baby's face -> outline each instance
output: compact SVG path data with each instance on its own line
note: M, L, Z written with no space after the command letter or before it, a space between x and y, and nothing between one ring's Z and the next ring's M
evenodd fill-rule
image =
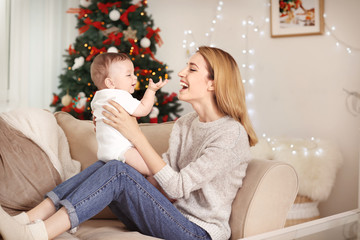
M109 77L113 80L115 85L115 89L118 89L126 91L130 93L134 92L137 81L137 77L134 73L134 67L133 63L129 60L124 60L126 61L119 61L114 63L110 65L109 70Z

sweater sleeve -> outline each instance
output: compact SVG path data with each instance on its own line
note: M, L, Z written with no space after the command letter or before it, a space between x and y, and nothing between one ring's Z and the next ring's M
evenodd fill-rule
M219 175L224 175L242 165L247 163L250 159L249 148L249 144L247 138L247 134L240 124L230 126L224 132L224 129L219 130L213 134L210 138L205 140L205 144L201 143L199 146L200 150L196 158L184 167L180 169L174 168L171 160L168 162L172 165L167 165L154 176L155 178L169 196L176 199L181 198L188 198L192 192L197 190L214 180L214 182ZM169 149L169 154L171 154L171 149Z

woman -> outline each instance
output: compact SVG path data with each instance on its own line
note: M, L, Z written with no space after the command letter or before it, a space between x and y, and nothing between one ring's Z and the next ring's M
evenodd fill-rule
M200 47L198 51L193 55L185 68L179 73L181 89L178 98L191 104L195 112L187 114L176 121L169 142L169 149L162 157L157 154L140 130L135 118L131 117L116 102L110 102L118 111L108 107L104 113L109 120L105 122L114 127L133 143L140 153L153 175L154 186L158 184L172 201L170 201L139 173L128 165L118 161L111 161L105 164L99 161L67 181L61 184L48 194L46 199L31 211L10 218L1 208L0 215L0 230L4 239L51 239L65 231L73 229L108 206L119 219L131 230L136 230L148 235L165 239L228 239L230 235L229 219L231 211L231 204L242 182L250 157L249 148L258 141L249 119L245 103L244 90L237 64L229 54L217 48ZM24 225L38 219L42 220L30 225Z

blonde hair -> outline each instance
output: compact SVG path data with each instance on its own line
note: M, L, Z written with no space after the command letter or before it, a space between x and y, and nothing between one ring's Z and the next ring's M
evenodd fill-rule
M103 53L96 56L93 61L90 68L91 78L97 88L100 89L106 88L104 80L108 77L109 73L109 68L112 63L119 61L123 61L127 60L131 61L129 57L124 53Z
M214 80L215 94L215 99L220 111L238 121L243 125L248 135L250 146L254 146L258 141L256 134L252 126L247 110L245 98L245 92L239 69L235 60L229 53L217 48L202 46L196 51L205 59L207 66L209 75L209 79Z

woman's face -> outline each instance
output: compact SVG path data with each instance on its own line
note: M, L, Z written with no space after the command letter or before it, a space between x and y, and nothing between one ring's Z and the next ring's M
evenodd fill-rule
M179 92L179 99L183 101L190 102L188 103L200 102L206 99L206 97L212 97L213 95L212 87L213 83L213 80L208 79L208 71L206 66L206 62L200 53L195 53L190 59L185 68L178 73L178 75L180 78L180 84L182 87Z

